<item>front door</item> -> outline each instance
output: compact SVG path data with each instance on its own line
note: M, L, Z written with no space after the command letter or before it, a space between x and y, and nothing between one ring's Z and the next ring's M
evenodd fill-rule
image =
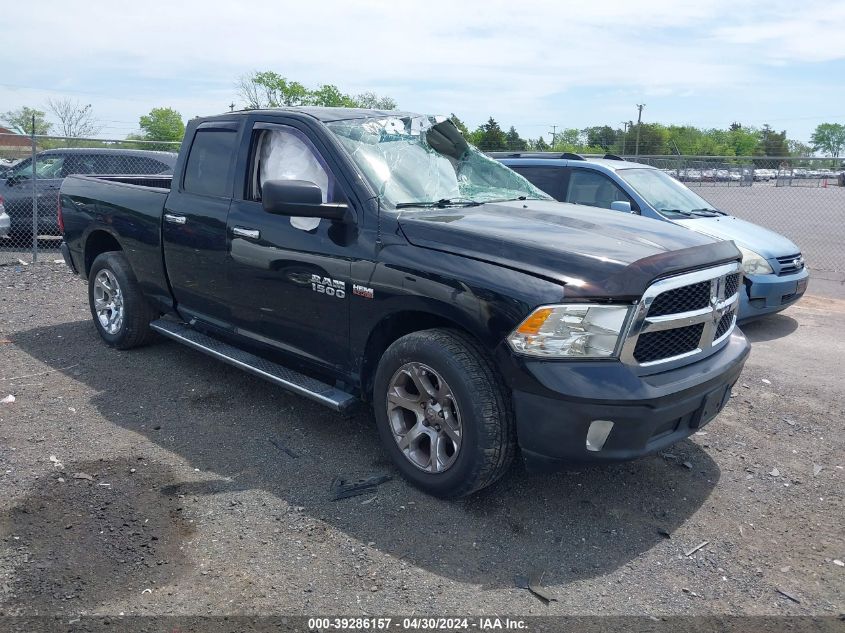
M304 358L316 365L336 368L347 364L349 351L349 298L352 293L350 278L351 266L350 253L357 236L354 226L337 223L325 219L299 218L270 214L264 211L261 201L261 183L269 180L288 179L314 182L321 187L324 202L348 202L327 163L306 135L294 126L257 122L252 130L247 190L242 200L235 199L229 212L227 229L230 237L228 271L232 297L233 323L240 334Z

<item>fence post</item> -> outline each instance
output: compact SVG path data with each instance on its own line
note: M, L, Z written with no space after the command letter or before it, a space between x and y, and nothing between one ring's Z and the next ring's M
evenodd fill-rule
M31 139L32 185L32 264L37 263L38 219L38 209L36 175L36 146L35 123L35 115L33 114L32 119Z

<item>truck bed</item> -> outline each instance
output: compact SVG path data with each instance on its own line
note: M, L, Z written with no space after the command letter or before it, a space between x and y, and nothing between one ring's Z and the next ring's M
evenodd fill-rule
M99 181L107 181L113 183L118 183L138 186L148 188L169 190L172 182L172 175L92 175L90 176L74 176L77 178L91 179Z
M120 243L143 289L148 295L166 303L170 301L162 257L162 217L173 175L111 175L107 176L68 176L61 186L60 203L64 227L64 240L75 269L85 277L91 262L85 259L85 245L92 240L113 240L114 244Z

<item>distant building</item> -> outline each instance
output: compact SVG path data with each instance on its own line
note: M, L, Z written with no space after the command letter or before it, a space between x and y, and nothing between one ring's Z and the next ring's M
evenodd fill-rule
M15 161L30 156L32 151L32 143L30 138L24 135L18 134L4 127L0 127L0 159L3 159Z

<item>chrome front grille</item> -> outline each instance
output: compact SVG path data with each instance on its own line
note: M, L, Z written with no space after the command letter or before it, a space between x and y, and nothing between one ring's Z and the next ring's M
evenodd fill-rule
M795 254L776 258L779 264L780 268L777 274L782 275L792 274L803 270L805 263L801 253L797 253Z
M645 367L665 363L684 361L691 362L714 351L728 337L735 327L742 279L740 264L736 262L659 280L649 287L635 310L621 354L623 362Z

